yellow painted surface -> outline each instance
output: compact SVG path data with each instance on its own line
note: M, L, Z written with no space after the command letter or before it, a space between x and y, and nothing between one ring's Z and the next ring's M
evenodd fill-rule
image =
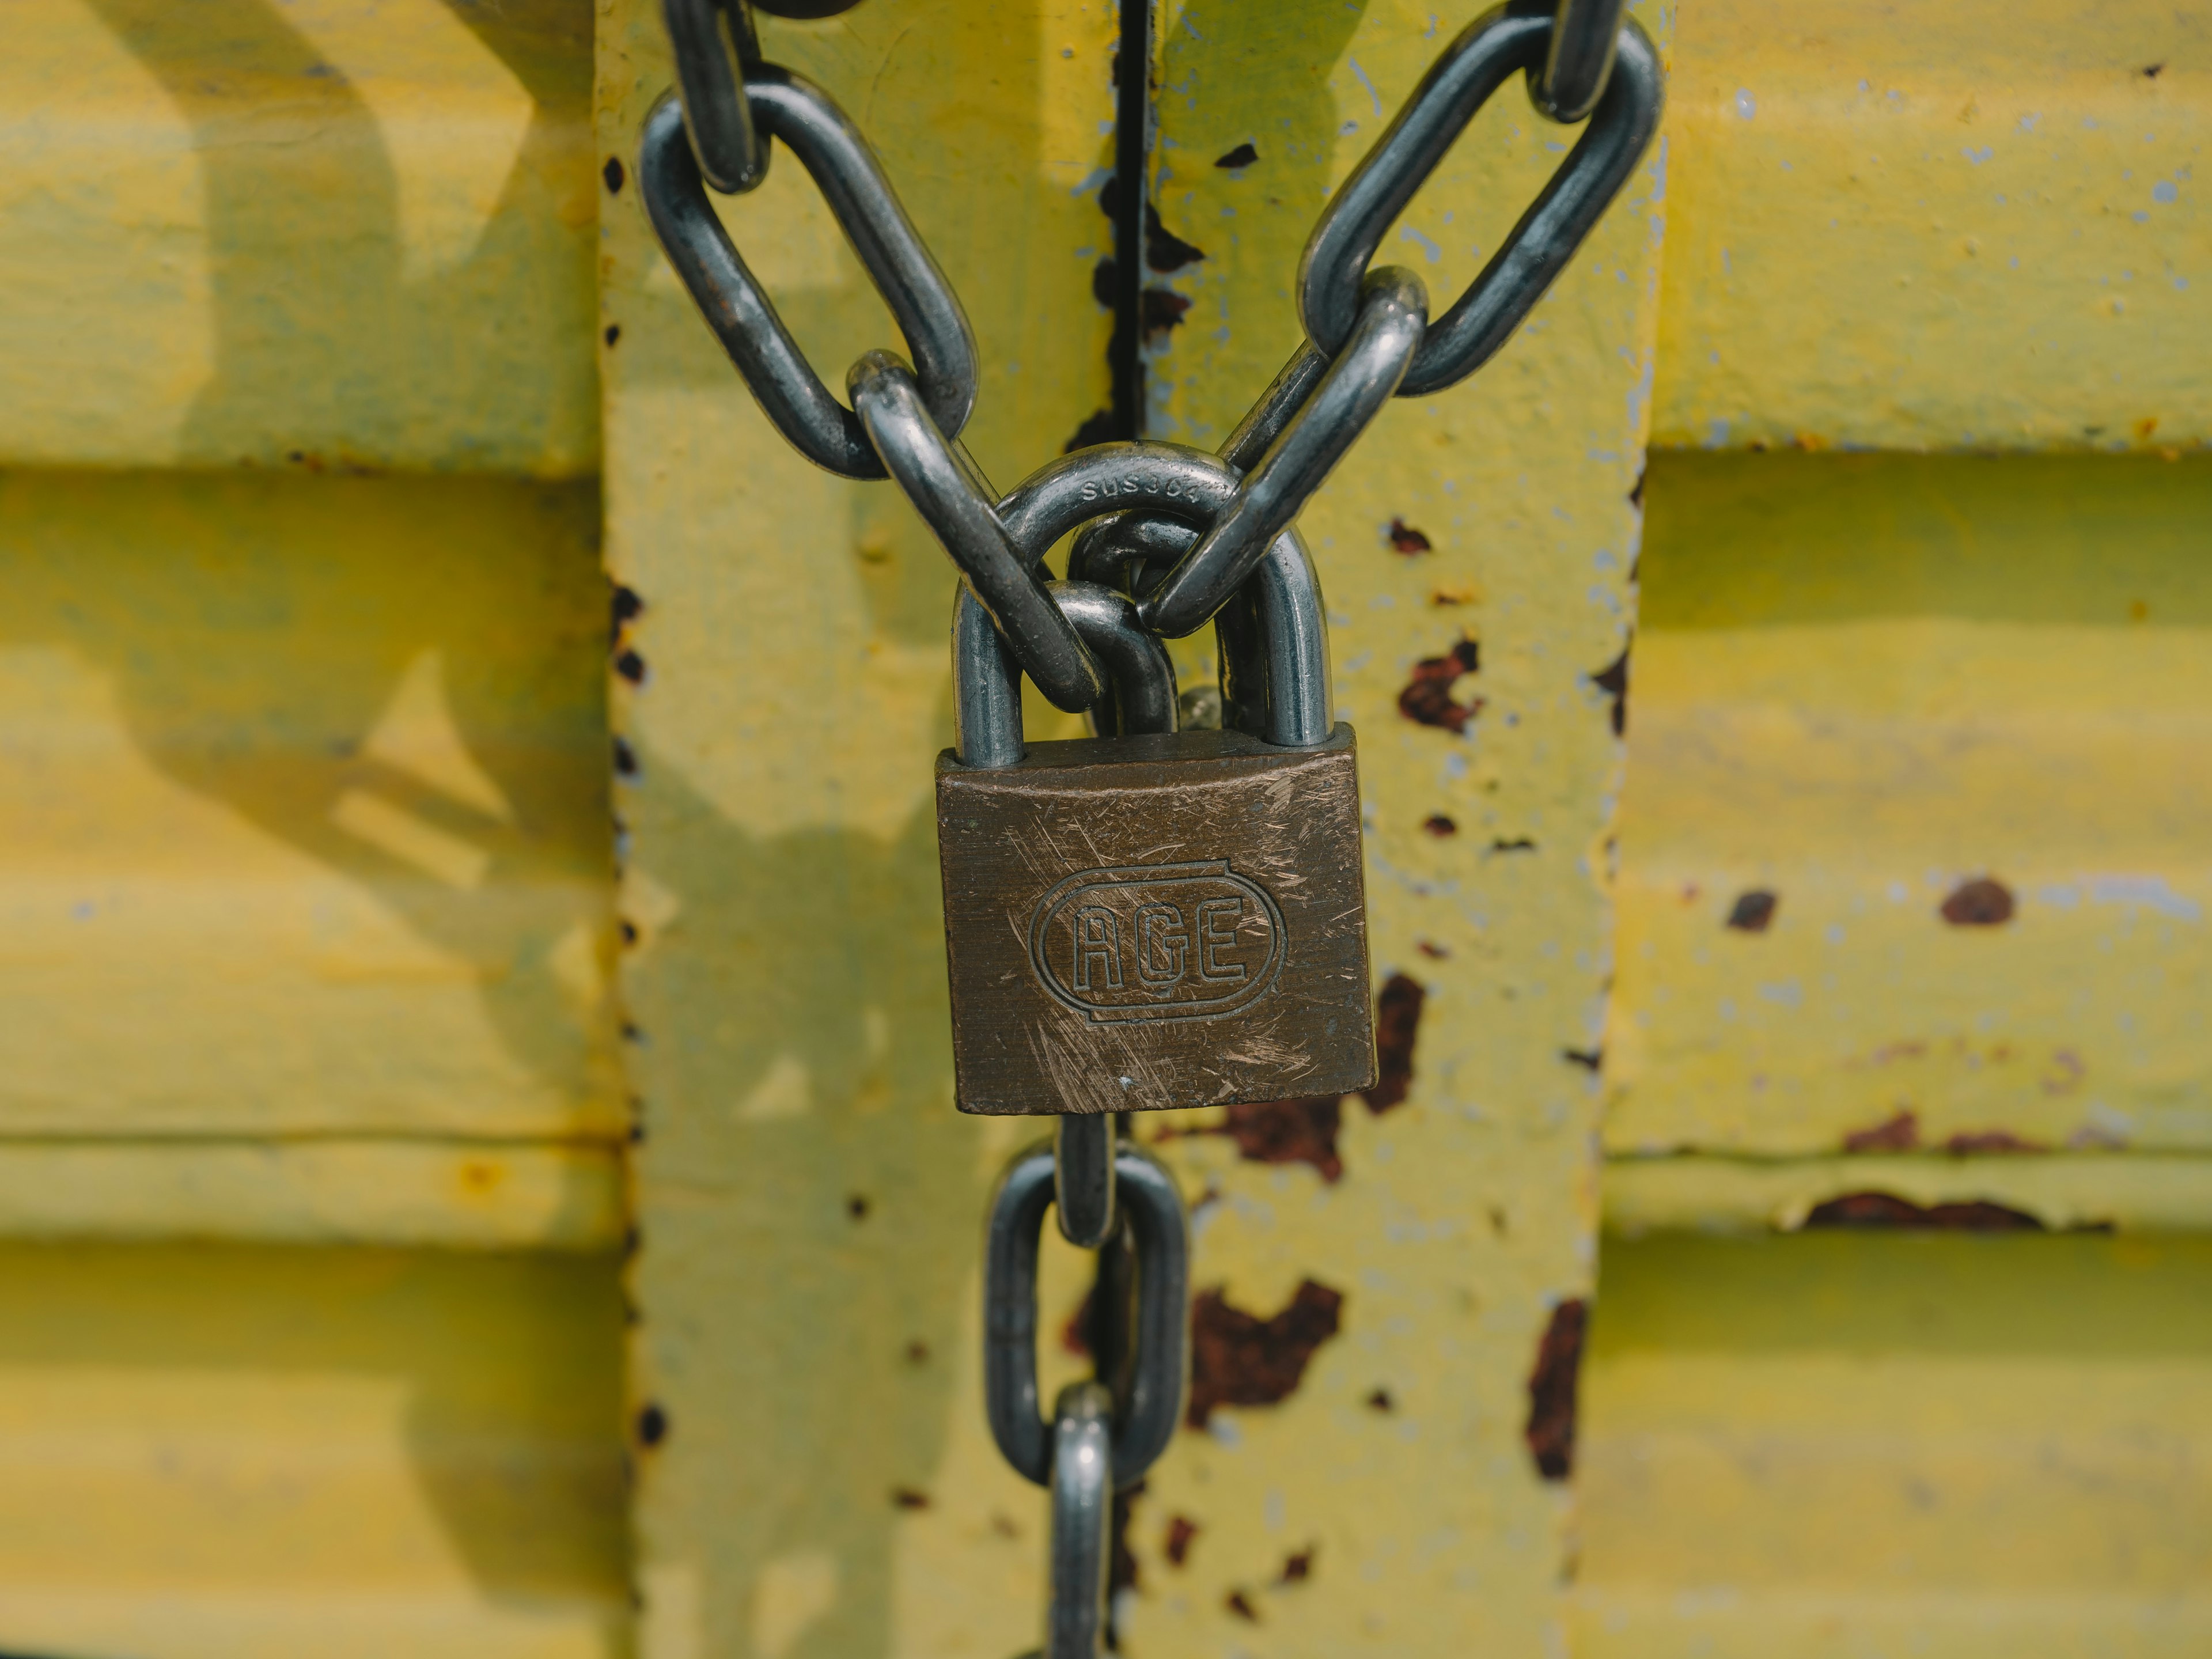
M2203 1654L2212 1641L2212 1484L2205 1475L2212 1424L2212 1248L2204 1238L1808 1234L1784 1240L1609 1239L1584 1376L1581 1542L1573 1651L1587 1659L1924 1654L1961 1659L2014 1656Z
M611 1259L363 1250L11 1244L0 1249L0 1622L12 1650L187 1659L317 1654L343 1659L610 1659L627 1652L616 1272Z
M373 1243L443 1248L608 1251L619 1244L625 1220L622 1170L615 1148L586 1144L481 1143L338 1138L292 1140L91 1141L18 1139L0 1141L0 1237L21 1240L244 1240L296 1244Z
M514 482L16 472L0 477L0 577L10 598L0 636L0 1134L133 1135L352 1132L617 1137L624 1121L613 1065L603 656L606 611L592 488Z
M2108 1153L2007 1157L1893 1154L1763 1159L1698 1155L1609 1160L1602 1181L1606 1231L1632 1238L1666 1232L1756 1234L1797 1230L1817 1205L1849 1194L1881 1191L1926 1208L1942 1204L1995 1203L2020 1212L2055 1231L2107 1227L2126 1231L2212 1231L2212 1159L2191 1156L2130 1156Z
M376 467L581 475L597 465L597 407L591 347L595 181L588 119L590 0L14 0L0 77L0 444L6 465Z
M768 427L664 262L629 186L603 197L605 349L608 562L645 606L628 637L645 665L641 685L617 683L614 716L640 767L615 798L625 832L621 911L641 932L623 979L639 1114L633 1407L664 1413L667 1438L639 1455L637 1577L652 1659L1011 1654L1034 1642L1041 1601L1042 1497L1000 1463L981 1419L977 1282L984 1203L1000 1160L1038 1127L963 1120L952 1108L931 769L951 728L945 642L955 581L945 557L889 483L846 483L811 467ZM986 471L1006 485L1054 455L1106 398L1106 315L1090 292L1111 227L1094 199L1110 153L1112 7L1101 0L1002 5L874 0L822 25L763 23L769 52L827 87L865 130L975 325L984 377L968 441ZM781 153L759 192L723 205L737 240L833 387L854 356L897 337L799 167ZM626 0L603 9L599 47L601 150L628 161L645 111L672 79L657 3Z
M1607 1047L1608 1146L1625 1152L1692 1147L1825 1154L1908 1114L1923 1146L1997 1134L2043 1148L2202 1148L2212 1140L2212 1039L2200 1010L2212 884L2202 848L2212 790L2212 600L2197 528L2212 506L2212 472L2192 462L2087 458L2002 460L1776 455L1654 458L1630 720L1631 762L1621 836L1620 967ZM2014 895L2015 915L2002 926L1950 926L1940 907L1963 881L1994 878ZM1725 925L1742 893L1775 896L1765 932Z
M1894 449L2136 449L2200 446L2212 434L2212 390L2187 344L2212 331L2212 219L2201 177L2212 129L2212 35L2201 12L2167 5L2045 0L1951 0L1777 8L1752 0L1694 0L1682 7L1668 119L1672 187L1653 441L1662 446L1778 447L1797 442Z

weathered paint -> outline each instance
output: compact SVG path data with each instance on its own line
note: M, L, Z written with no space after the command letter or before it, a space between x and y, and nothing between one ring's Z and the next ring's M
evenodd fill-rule
M0 460L10 465L385 467L581 475L597 465L591 249L596 201L588 118L589 0L13 0L0 78Z
M2179 7L2047 0L1961 0L1778 9L1753 0L1696 0L1683 8L1668 124L1676 185L1662 302L1654 443L1685 447L1846 446L1891 449L2154 449L2197 447L2212 436L2212 391L2186 343L2212 332L2212 221L2197 174L2212 137L2205 95L2212 41L2203 15Z
M1586 1659L1929 1654L1953 1659L2039 1659L2090 1653L2177 1659L2212 1644L2203 1544L2212 1524L2212 1242L2189 1238L1808 1233L1781 1240L1609 1239L1585 1372L1579 1473L1583 1500L1573 1651Z
M1043 1497L1000 1462L981 1417L979 1271L985 1200L1000 1161L1043 1125L980 1125L952 1107L933 791L934 757L950 738L951 566L890 483L846 483L813 468L769 427L666 267L628 182L602 194L608 561L638 608L623 632L633 677L617 678L615 720L637 769L616 791L624 849L621 914L640 930L623 975L638 1115L633 1386L642 1649L652 1656L1010 1654L1034 1643L1042 1593ZM824 85L862 126L975 323L984 378L967 440L985 471L1005 485L1055 455L1106 398L1107 314L1091 295L1111 227L1095 198L1111 157L1113 8L1103 0L1011 5L873 1L825 24L763 24L769 53ZM854 356L897 337L801 169L780 153L762 189L722 206L737 242L832 386ZM599 94L602 156L629 164L644 112L672 80L657 3L625 0L602 9ZM1033 735L1067 734L1066 718L1030 722ZM1064 1273L1048 1309L1081 1294Z
M608 1659L627 1651L616 1268L609 1258L222 1246L0 1246L0 1627L9 1651L37 1655L144 1655L163 1659L272 1659L309 1653L340 1659Z
M1131 1652L1317 1654L1536 1653L1558 1638L1559 1586L1571 1554L1570 1506L1524 1443L1528 1379L1556 1308L1589 1289L1596 1088L1582 1055L1595 1047L1607 959L1603 848L1620 754L1600 677L1625 649L1656 298L1665 157L1655 151L1606 222L1511 344L1477 379L1435 398L1393 404L1303 518L1329 603L1339 714L1359 727L1372 959L1383 998L1384 1088L1337 1106L1332 1177L1316 1164L1247 1161L1218 1113L1194 1115L1164 1147L1201 1205L1194 1282L1261 1320L1337 1295L1330 1328L1279 1403L1219 1407L1153 1470L1127 1533L1139 1579L1125 1607ZM1163 16L1153 192L1178 262L1150 282L1189 303L1150 354L1155 433L1218 444L1300 337L1288 289L1313 218L1457 25L1414 4L1232 6L1189 0ZM1426 187L1380 257L1418 271L1439 311L1476 272L1562 153L1517 82L1506 87ZM1182 651L1187 676L1207 668L1203 637ZM1273 1372L1266 1342L1237 1364Z
M2212 1144L2212 1037L2195 1004L2212 960L2202 826L2212 814L2212 778L2200 761L2212 732L2212 594L2197 527L2212 510L2212 469L2151 458L1654 457L1621 842L1620 973L1607 1045L1608 1146L1623 1153L1714 1148L1771 1155L1905 1150L2202 1149ZM1953 898L1977 881L2010 894L2009 919L1973 921ZM1729 922L1746 893L1771 896L1757 928Z

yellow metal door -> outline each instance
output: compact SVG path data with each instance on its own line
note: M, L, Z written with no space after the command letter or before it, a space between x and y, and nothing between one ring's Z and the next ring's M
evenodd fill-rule
M981 1206L1026 1127L952 1110L929 783L949 729L944 557L890 487L836 481L789 451L747 398L651 239L633 179L638 123L672 76L650 0L17 0L0 76L0 1649L70 1659L294 1654L1002 1658L1035 1644L1044 1506L994 1454L980 1410ZM1474 380L1390 409L1304 519L1328 599L1340 712L1359 726L1383 1080L1367 1095L1143 1119L1194 1212L1199 1380L1185 1428L1123 1515L1118 1633L1125 1654L2199 1654L2210 1648L2203 915L2205 435L2204 21L2150 5L1939 3L1785 9L1700 0L1636 9L1668 57L1668 126L1616 207L1511 344ZM968 307L986 370L970 446L1002 485L1103 428L1121 9L1105 0L866 0L836 20L763 23L765 46L850 110ZM1297 341L1290 278L1315 215L1473 7L1167 0L1149 16L1151 250L1136 283L1150 434L1216 444ZM1481 267L1563 147L1509 86L1385 243L1443 302ZM799 167L781 163L725 220L816 362L892 342L888 319ZM1046 1263L1047 1327L1069 1321L1088 1285L1073 1251ZM1086 1363L1053 1345L1047 1389Z

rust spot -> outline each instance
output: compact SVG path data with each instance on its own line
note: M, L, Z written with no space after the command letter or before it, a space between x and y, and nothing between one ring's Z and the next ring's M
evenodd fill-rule
M1531 1407L1523 1434L1540 1475L1547 1480L1564 1480L1571 1474L1575 1445L1578 1375L1587 1323L1587 1303L1579 1297L1562 1301L1553 1310L1543 1335L1528 1385Z
M1985 1200L1948 1202L1923 1206L1893 1194L1876 1191L1861 1191L1840 1195L1812 1207L1802 1225L1808 1228L1934 1230L1942 1229L1981 1231L2045 1231L2043 1224L2032 1215Z
M1588 1049L1562 1048L1559 1052L1563 1060L1584 1068L1595 1073L1602 1069L1603 1048L1599 1047Z
M1778 904L1778 896L1768 890L1751 890L1740 894L1735 901L1725 922L1727 928L1749 933L1765 933L1770 927Z
M604 331L603 337L605 345L611 349L618 343L622 331L619 324L609 324Z
M1233 1104L1226 1108L1226 1121L1219 1127L1195 1132L1224 1134L1233 1139L1243 1159L1267 1164L1308 1163L1330 1184L1339 1180L1344 1170L1335 1146L1341 1122L1341 1097L1329 1096L1273 1102Z
M988 1523L993 1532L999 1536L1009 1540L1019 1539L1020 1532L1018 1524L1003 1512L994 1510L990 1516Z
M618 194L623 186L626 175L623 164L618 157L609 156L602 168L602 176L609 194Z
M664 1408L656 1403L648 1402L639 1410L635 1421L635 1432L638 1442L647 1448L657 1447L665 1440L670 1426L669 1419Z
M1413 556L1430 551L1433 546L1430 539L1422 531L1407 526L1401 518L1393 517L1387 533L1389 544L1394 550L1402 555Z
M1463 704L1453 700L1451 692L1458 678L1479 667L1479 647L1474 640L1462 638L1446 655L1419 660L1414 665L1412 678L1398 696L1400 713L1416 722L1462 733L1485 701L1478 696Z
M1118 265L1113 257L1109 255L1101 258L1094 269L1091 288L1095 302L1103 308L1111 311L1115 306L1118 283Z
M1370 1408L1381 1414L1388 1415L1395 1413L1395 1400L1387 1388L1378 1386L1369 1393L1364 1398L1364 1403Z
M1446 947L1428 940L1421 940L1417 943L1416 948L1421 955L1433 960L1444 960L1449 957L1451 951Z
M1940 915L1950 925L1983 927L2001 925L2009 921L2014 915L2014 901L2011 891L2002 883L1986 876L1965 882L1946 898L1940 908Z
M1407 975L1395 972L1385 982L1377 996L1375 1026L1377 1066L1376 1082L1362 1094L1371 1114L1379 1115L1406 1100L1414 1074L1413 1062L1421 1011L1425 997L1425 987Z
M1186 1565L1191 1547L1200 1530L1200 1524L1179 1514L1170 1517L1164 1546L1164 1557L1171 1565L1180 1568Z
M2039 1153L2049 1150L2045 1145L2019 1137L2007 1131L1996 1129L1957 1133L1948 1138L1944 1144L1944 1151L1954 1156L1988 1154Z
M1111 409L1102 409L1085 418L1063 447L1064 453L1110 441L1114 435L1114 422Z
M635 778L640 769L634 750L626 738L617 734L612 739L612 755L614 769L618 775L627 778Z
M853 1194L847 1198L845 1206L848 1217L854 1221L865 1220L872 1212L872 1202L865 1194Z
M1629 680L1629 647L1626 646L1614 662L1591 676L1591 683L1612 700L1611 716L1612 728L1616 737L1625 737L1626 714Z
M644 659L634 648L625 647L616 655L613 663L614 671L623 679L633 685L641 685L647 676L647 668Z
M1191 299L1164 288L1149 286L1141 292L1140 320L1146 344L1156 349L1164 343L1174 329L1181 325L1193 302Z
M1434 813L1424 821L1422 827L1426 833L1438 838L1448 838L1456 835L1458 827L1454 820L1443 813Z
M2166 65L2162 62L2149 64L2141 71L2146 78L2155 79L2162 71Z
M905 1510L921 1510L931 1507L931 1499L927 1494L915 1489L902 1486L893 1488L890 1493L890 1500L896 1508Z
M1224 1606L1228 1611L1250 1622L1258 1623L1258 1614L1251 1603L1242 1590L1234 1590L1224 1599Z
M1342 1294L1309 1278L1301 1283L1288 1306L1264 1321L1228 1304L1220 1289L1203 1290L1194 1297L1191 1317L1192 1371L1186 1413L1188 1426L1204 1428L1216 1407L1267 1405L1279 1402L1296 1389L1316 1349L1339 1332Z
M623 1021L619 1032L625 1042L642 1045L647 1041L642 1029L633 1022Z
M1638 476L1627 497L1631 505L1640 511L1643 507L1646 475L1645 471L1640 471Z
M646 608L645 603L636 592L626 586L617 584L611 587L610 642L611 647L619 646L624 630Z
M1277 1582L1285 1584L1306 1581L1311 1575L1314 1558L1317 1552L1317 1546L1309 1546L1305 1550L1287 1556Z
M1206 258L1204 251L1166 229L1156 205L1146 203L1146 262L1148 270L1160 273L1170 272Z
M463 1163L459 1173L460 1184L473 1193L486 1194L495 1188L502 1179L503 1172L500 1165L486 1160L472 1159Z
M1843 1146L1846 1152L1857 1153L1904 1152L1912 1151L1919 1146L1919 1128L1917 1113L1906 1109L1871 1127L1850 1133L1844 1137Z
M1531 837L1522 836L1508 839L1504 838L1493 839L1489 849L1493 854L1528 851L1532 852L1537 850L1537 845Z
M1251 143L1245 141L1216 160L1213 165L1220 168L1236 170L1249 167L1259 159L1258 152Z
M1431 603L1437 607L1454 607L1475 604L1480 596L1479 591L1473 583L1460 583L1438 586L1431 592Z
M927 1364L931 1356L931 1350L926 1341L917 1339L908 1341L903 1351L903 1357L908 1364L919 1366Z

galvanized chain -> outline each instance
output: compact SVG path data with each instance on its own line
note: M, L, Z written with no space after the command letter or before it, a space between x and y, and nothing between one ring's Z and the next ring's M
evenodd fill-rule
M1054 459L1001 496L958 441L978 392L977 349L963 310L859 131L820 87L761 58L746 0L663 0L681 88L654 106L641 137L640 191L665 253L770 422L807 458L842 477L894 479L950 555L963 580L954 625L959 761L1005 767L1020 760L1019 680L1025 672L1058 708L1088 712L1100 734L1175 732L1179 720L1173 672L1160 640L1217 626L1225 725L1291 749L1327 743L1334 728L1321 592L1295 519L1389 399L1442 391L1476 371L1509 340L1617 194L1656 131L1662 93L1657 51L1619 0L1511 0L1475 19L1449 44L1317 220L1301 260L1295 292L1305 341L1216 454L1162 441L1116 441ZM1055 1139L1015 1159L992 1205L987 1259L986 1410L1000 1450L1026 1478L1052 1488L1051 1601L1042 1659L1097 1659L1103 1649L1112 1493L1136 1483L1166 1446L1181 1413L1187 1365L1188 1234L1176 1184L1156 1159L1118 1139L1111 1117L1061 1116ZM799 349L708 201L706 191L750 191L765 175L773 137L798 155L890 313L909 354L864 352L845 377L850 407L839 402ZM1488 99L1518 71L1540 114L1586 129L1484 270L1439 318L1413 272L1370 264L1385 234ZM1039 1414L1036 1367L1037 1245L1048 1205L1071 1243L1102 1252L1101 1290L1133 1261L1134 1295L1126 1353L1100 1354L1102 1378L1064 1389L1049 1421ZM830 16L856 0L755 0L780 16ZM1051 580L1043 556L1073 531L1068 580Z

